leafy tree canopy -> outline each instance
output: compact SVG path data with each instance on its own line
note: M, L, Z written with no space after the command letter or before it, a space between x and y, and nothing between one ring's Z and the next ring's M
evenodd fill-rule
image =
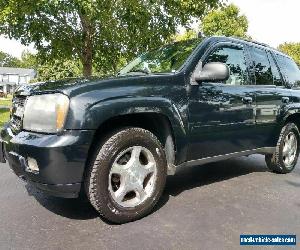
M70 78L77 77L81 75L81 70L82 68L80 64L80 61L72 60L64 60L63 62L59 60L54 60L50 62L46 62L42 64L38 65L37 72L37 79L33 80L35 81L40 81L57 80L65 78Z
M287 54L293 58L299 66L300 64L300 42L298 43L286 43L279 45L278 49L283 52Z
M16 58L8 54L1 51L0 52L0 67L20 67L20 60L19 60Z
M25 45L34 43L40 57L49 60L72 60L81 62L84 76L90 76L94 65L99 71L108 72L115 72L122 58L130 59L137 54L158 46L166 41L179 25L188 27L193 17L200 17L210 9L219 6L221 0L154 0L148 1L134 0L21 0L0 0L0 33L21 41Z
M224 6L218 9L213 10L210 12L203 18L201 26L203 33L207 36L211 36L215 35L220 36L230 36L244 38L250 38L247 36L248 26L248 21L246 16L240 14L240 10L235 4L229 4L231 5Z
M192 29L191 30L187 30L187 31L181 34L172 35L170 40L174 42L176 42L188 40L193 39L198 37L196 36L198 36L196 31Z

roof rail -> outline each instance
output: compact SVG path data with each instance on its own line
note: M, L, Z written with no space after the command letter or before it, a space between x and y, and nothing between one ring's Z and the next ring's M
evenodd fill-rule
M263 43L253 40L245 38L234 37L234 38L245 41L251 43L259 45L266 47L272 48L271 47L271 46L265 43Z

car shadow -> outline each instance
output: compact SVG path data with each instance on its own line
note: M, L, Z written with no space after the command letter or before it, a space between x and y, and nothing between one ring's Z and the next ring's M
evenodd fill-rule
M49 196L38 190L33 186L29 183L26 183L26 188L29 195L34 197L38 203L48 210L56 214L70 219L81 220L86 220L93 219L100 216L99 215L86 198L82 197L75 199L67 199Z
M257 172L268 172L268 170L263 159L255 160L251 157L242 157L238 158L202 165L203 166L185 167L177 170L176 175L172 176L168 176L165 190L162 198L158 204L155 210L159 210L168 201L170 196L175 197L179 195L185 191L219 182L245 175Z
M263 160L253 160L253 158L242 157L240 158L227 160L225 161L192 167L186 167L178 169L176 175L172 176L168 176L166 186L163 195L153 211L155 212L164 206L172 195L174 197L179 195L184 191L219 182L256 172L264 172L268 171ZM82 198L74 199L65 199L47 196L37 190L29 184L26 184L27 192L32 196L44 207L55 214L68 218L78 220L89 220L98 217L99 215L86 199Z

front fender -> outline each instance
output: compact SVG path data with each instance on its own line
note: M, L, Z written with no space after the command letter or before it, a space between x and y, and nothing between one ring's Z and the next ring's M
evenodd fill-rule
M112 98L100 101L79 112L77 111L76 119L72 119L73 123L68 125L70 129L70 126L76 126L76 129L80 128L86 130L96 130L105 122L113 118L125 115L135 114L154 113L164 115L170 122L174 135L179 156L184 158L187 142L187 132L188 124L186 114L179 109L172 101L166 98L158 97L120 97L118 98ZM77 117L80 112L81 117Z
M102 124L106 121L114 117L131 114L150 113L156 113L161 114L167 116L170 121L174 131L179 135L186 136L187 130L187 124L185 124L184 120L177 107L169 100L164 98L156 97L129 97L127 98L120 98L107 100L99 102L91 106L87 111L84 116L83 121L82 128L89 129L97 129Z

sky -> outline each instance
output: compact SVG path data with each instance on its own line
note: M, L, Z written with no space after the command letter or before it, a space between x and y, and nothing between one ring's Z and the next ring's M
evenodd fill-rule
M299 28L300 20L300 0L228 0L229 2L237 5L240 9L242 14L247 16L249 23L249 28L248 33L253 39L270 45L275 47L284 42L300 42L300 26ZM30 51L34 51L33 46L27 47L22 45L17 41L7 39L0 35L0 50L10 54L16 57L20 58L23 51L27 49Z

